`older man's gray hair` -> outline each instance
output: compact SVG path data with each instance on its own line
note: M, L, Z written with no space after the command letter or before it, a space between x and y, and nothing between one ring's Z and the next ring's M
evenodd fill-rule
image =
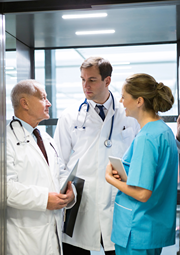
M35 80L33 79L29 79L27 80L23 80L19 82L19 83L14 86L11 92L11 99L13 108L16 109L18 108L20 103L20 99L26 95L35 95L37 93L37 89L38 87L42 87L42 85Z

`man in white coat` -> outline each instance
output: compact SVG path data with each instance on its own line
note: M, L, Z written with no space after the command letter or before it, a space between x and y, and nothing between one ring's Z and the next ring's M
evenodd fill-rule
M71 168L75 163L78 158L80 159L78 169L77 176L85 180L85 184L82 198L75 225L74 232L72 238L63 233L63 249L65 255L73 254L74 255L90 255L90 250L99 251L102 244L106 255L114 255L114 245L110 239L111 236L114 200L117 190L106 182L105 177L106 166L108 162L108 156L122 157L124 153L131 143L140 128L135 119L125 116L125 112L123 107L108 89L111 81L112 66L109 62L99 57L90 57L84 61L81 67L81 76L83 89L86 99L81 107L74 105L63 112L58 121L54 139L59 149L61 157L67 169Z
M60 194L60 186L64 179L60 175L60 163L56 147L52 138L47 133L42 132L42 137L36 137L33 133L40 121L49 118L49 108L51 105L46 96L46 92L42 86L34 80L27 80L19 82L12 90L11 98L15 116L13 121L7 127L7 255L57 255L62 254L61 231L62 219L61 212L61 208L69 206L71 207L74 203L74 193L70 182L66 194ZM38 144L39 138L44 149L46 155L44 156Z

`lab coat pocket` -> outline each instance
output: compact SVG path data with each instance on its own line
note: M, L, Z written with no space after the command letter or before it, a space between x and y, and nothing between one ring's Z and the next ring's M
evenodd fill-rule
M133 139L134 137L134 132L132 128L133 127L129 127L121 131L122 139L127 139L125 138Z
M134 132L132 128L133 127L129 127L124 130L122 130L117 133L113 136L113 140L112 151L113 155L118 157L122 158L124 154L131 144L134 138Z
M47 224L43 226L31 227L20 227L19 230L19 255L25 255L29 254L38 255L51 255L54 253L53 252L50 240L50 231L49 224Z
M115 202L114 207L113 226L112 234L111 239L113 242L123 247L127 247L126 246L131 229L132 219L132 217L133 213L131 208L127 207L124 206Z

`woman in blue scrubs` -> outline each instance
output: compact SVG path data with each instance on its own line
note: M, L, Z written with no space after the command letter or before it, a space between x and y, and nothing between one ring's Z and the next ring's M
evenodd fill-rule
M157 83L155 79L151 76L146 74L136 74L127 78L122 89L122 96L121 101L125 107L126 115L137 119L141 127L140 131L123 157L122 161L125 169L128 175L127 182L122 182L116 170L113 170L111 164L109 163L106 170L106 180L119 190L116 196L115 202L112 234L111 239L115 244L116 255L160 255L163 247L173 245L175 241L176 206L177 198L177 185L178 155L174 135L169 127L159 117L158 112L164 112L170 110L174 102L174 98L170 89L162 83Z

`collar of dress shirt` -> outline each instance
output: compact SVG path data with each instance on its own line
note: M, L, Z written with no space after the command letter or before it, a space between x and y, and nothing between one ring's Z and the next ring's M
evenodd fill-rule
M109 97L107 100L104 104L98 104L96 103L92 100L87 100L90 105L91 103L91 105L95 110L96 105L102 105L106 108L105 109L109 110L112 100L112 98L111 93Z
M19 122L20 120L22 124L25 129L31 134L32 134L33 137L36 142L37 140L37 139L33 133L33 130L36 128L34 128L30 125L24 121L20 119L15 116L14 117L14 118L19 120Z

